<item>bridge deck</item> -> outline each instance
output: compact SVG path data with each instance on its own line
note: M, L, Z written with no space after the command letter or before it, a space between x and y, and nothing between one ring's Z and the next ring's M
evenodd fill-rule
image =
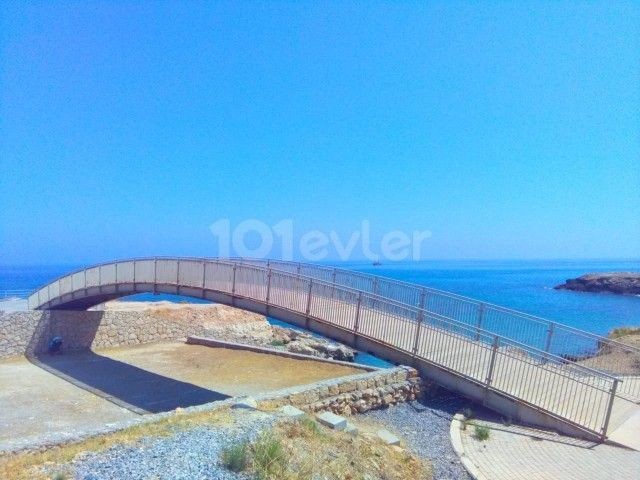
M606 411L611 394L603 385L597 389L589 389L588 402L581 405L577 404L574 397L591 384L600 382L600 377L586 375L578 382L560 366L553 363L533 360L524 351L518 356L508 355L506 351L513 347L500 347L494 363L491 385L513 397L525 399L536 406L569 418L582 425L594 425L603 420L599 414ZM479 340L470 339L424 322L421 326L416 352L418 356L445 367L480 383L486 382L491 360L491 346ZM380 323L380 313L374 309L361 307L357 332L372 339L391 344L399 349L412 351L418 326L416 322L399 316L386 316L384 323ZM342 304L331 298L314 297L310 305L310 315L351 331L355 329L355 316L349 317L348 313L354 311L354 305ZM614 431L640 410L640 405L616 396L613 406L609 426L609 431ZM297 292L294 299L282 306L292 309L307 299L307 293ZM291 296L292 292L280 292L281 297ZM244 286L239 286L236 291L241 292Z
M331 328L324 333L349 332L354 338L365 338L401 353L403 361L420 360L456 377L460 383L468 382L492 393L596 436L602 436L623 426L640 408L634 403L614 395L618 380L611 376L573 363L500 336L433 313L354 289L289 272L224 260L186 259L137 259L96 266L63 277L35 292L29 299L30 308L83 308L108 299L144 291L171 291L218 301L239 302L243 307L263 312L270 306L289 312L302 319L312 319ZM625 382L629 385L639 380L626 378Z

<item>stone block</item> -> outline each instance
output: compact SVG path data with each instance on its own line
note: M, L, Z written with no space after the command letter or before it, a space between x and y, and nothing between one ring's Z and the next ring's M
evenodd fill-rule
M343 430L347 427L347 422L345 418L334 414L330 412L324 412L316 415L317 420L322 424L330 428L337 430Z
M377 435L378 437L384 444L389 445L399 445L400 443L400 439L396 436L387 430L386 429L382 429L377 431Z
M358 434L358 430L356 426L349 422L348 421L344 430L345 432L350 434L354 436Z
M240 409L257 409L258 407L257 403L255 399L251 397L245 397L247 398L240 399L233 404L231 408Z
M304 416L305 414L303 411L297 408L290 405L281 406L278 410L281 414L287 417L294 418L300 418Z

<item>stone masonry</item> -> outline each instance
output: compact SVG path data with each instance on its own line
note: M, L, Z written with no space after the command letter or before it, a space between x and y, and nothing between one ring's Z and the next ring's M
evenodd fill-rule
M101 348L132 345L155 342L180 340L190 335L203 335L203 325L196 323L184 322L159 317L143 311L57 311L35 311L0 313L0 358L19 355L36 354L46 352L49 340L55 336L63 337L63 350L82 350L90 348Z
M284 405L292 405L310 413L326 411L341 415L348 415L365 412L372 409L383 408L407 401L414 400L421 395L424 385L416 370L405 366L400 366L351 376L332 379L316 383L307 387L295 387L281 394L276 398L268 398L258 402L261 408L272 409L278 408Z

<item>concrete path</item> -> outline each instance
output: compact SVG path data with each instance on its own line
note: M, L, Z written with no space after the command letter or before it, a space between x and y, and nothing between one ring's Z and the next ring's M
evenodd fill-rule
M455 419L451 430L452 442L459 450L462 461L476 480L601 480L605 479L628 480L637 480L640 476L640 452L607 444L597 444L541 430L514 425L505 425L494 419L484 419L471 420L464 431L458 428ZM490 430L489 440L479 441L474 436L474 424L487 426ZM460 437L458 441L454 438L457 433Z
M362 372L359 368L312 360L298 360L270 354L175 343L166 343L109 349L56 356L44 356L31 362L23 357L0 361L0 451L9 450L30 444L76 437L83 433L99 431L109 425L133 420L146 413L155 413L222 400L233 396L250 395Z

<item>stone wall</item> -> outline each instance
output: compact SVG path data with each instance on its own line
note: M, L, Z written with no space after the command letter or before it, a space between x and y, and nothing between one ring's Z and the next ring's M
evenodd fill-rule
M330 411L337 414L346 415L364 412L373 409L386 407L418 398L421 394L425 386L418 373L415 369L405 366L401 366L382 370L322 381L308 386L297 387L281 392L275 397L267 395L263 398L257 398L260 407L270 409L286 405L292 405L311 413L323 411Z
M164 318L142 311L35 311L0 313L0 358L19 355L46 353L49 340L55 336L63 337L63 350L82 350L90 348L100 348L165 341L173 341L185 338L190 335L202 335L204 329L201 324Z

